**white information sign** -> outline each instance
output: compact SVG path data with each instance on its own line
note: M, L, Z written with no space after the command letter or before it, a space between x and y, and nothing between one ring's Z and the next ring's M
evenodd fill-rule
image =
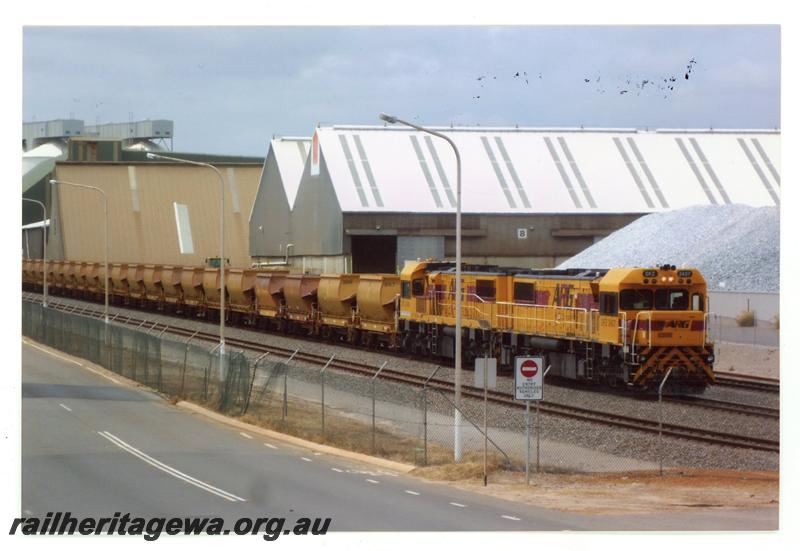
M473 386L477 388L483 388L484 384L484 370L488 368L488 372L486 375L487 389L496 389L496 364L497 362L495 358L475 358L474 382Z
M516 357L514 378L515 382L515 399L520 400L543 400L543 384L544 364L543 357L539 356L530 356L528 357Z

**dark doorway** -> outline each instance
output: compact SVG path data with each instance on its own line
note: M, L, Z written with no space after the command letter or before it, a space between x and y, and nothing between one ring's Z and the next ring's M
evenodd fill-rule
M396 236L351 236L352 268L354 273L396 273L396 263L397 241Z

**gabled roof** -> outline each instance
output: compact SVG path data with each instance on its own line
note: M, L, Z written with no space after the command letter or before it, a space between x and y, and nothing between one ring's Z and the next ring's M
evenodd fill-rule
M752 206L774 206L780 202L780 135L779 131L723 130L674 130L495 128L433 128L455 141L462 159L462 209L468 213L641 213L662 211L694 205L740 203ZM456 166L453 150L444 140L406 127L365 126L330 126L316 129L320 148L342 212L455 212Z
M56 161L65 159L67 155L67 147L65 143L60 141L53 141L38 146L22 154L22 192L25 193L34 185L53 171Z
M293 205L310 148L311 139L300 137L285 137L272 139L270 144L275 156L276 162L290 209Z

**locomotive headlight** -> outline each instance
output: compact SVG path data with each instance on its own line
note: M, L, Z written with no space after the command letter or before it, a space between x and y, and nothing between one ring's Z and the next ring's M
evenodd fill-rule
M672 282L674 279L674 277L670 276L668 279L669 282Z
M666 276L662 276L661 278L662 282L665 282L667 280Z

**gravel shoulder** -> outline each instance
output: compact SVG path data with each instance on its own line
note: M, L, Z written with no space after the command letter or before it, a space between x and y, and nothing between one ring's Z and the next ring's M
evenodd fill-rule
M728 373L776 378L780 378L780 349L776 347L771 347L756 345L725 342L717 342L715 371L722 373Z
M662 478L658 472L644 472L625 474L592 474L570 475L532 474L530 487L524 484L524 474L501 472L492 474L488 486L484 487L481 478L476 476L469 480L441 481L460 488L518 502L574 513L605 515L640 514L659 512L695 511L699 508L721 510L765 508L779 508L779 479L777 472L682 469L678 470L666 470ZM441 480L442 473L432 469L418 469L410 474L432 480Z

